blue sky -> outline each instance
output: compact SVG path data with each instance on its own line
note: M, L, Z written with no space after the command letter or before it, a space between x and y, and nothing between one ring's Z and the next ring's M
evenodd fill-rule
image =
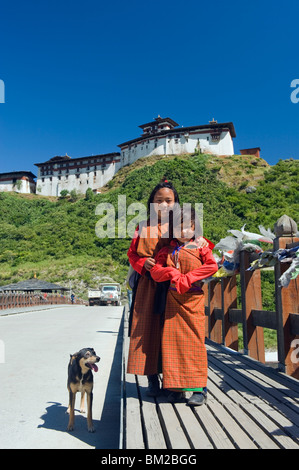
M234 140L235 152L247 147L261 147L261 157L273 165L281 158L299 158L299 105L291 102L291 82L299 77L298 44L299 1L253 0L249 2L237 0L204 2L192 0L165 2L154 0L150 2L139 1L65 0L0 0L0 78L5 84L5 103L0 103L0 172L20 170L37 172L34 164L65 153L75 157L119 151L117 145L140 135L139 125L150 121L159 114L163 117L170 117L183 126L203 124L214 118L220 122L233 121L237 136Z

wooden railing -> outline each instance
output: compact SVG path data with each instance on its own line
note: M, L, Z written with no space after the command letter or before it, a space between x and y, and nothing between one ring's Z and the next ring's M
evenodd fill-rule
M42 305L67 304L72 304L71 300L68 296L57 294L48 294L45 297L44 294L30 293L22 294L24 293L7 293L5 294L0 294L0 310L12 308L31 307L29 306ZM75 299L74 304L87 304L87 302L81 299Z
M242 251L240 255L240 273L229 277L213 280L204 286L206 302L206 336L217 343L222 344L234 350L238 351L238 324L242 324L244 353L261 362L265 363L264 327L277 331L277 345L279 369L289 375L299 379L299 278L291 280L288 287L280 287L278 280L291 264L287 262L277 262L274 268L275 296L275 311L267 311L262 309L261 273L259 269L252 271L245 270L250 266L248 252ZM274 251L280 248L290 248L299 243L299 238L282 236L275 239L273 247ZM237 276L240 276L241 296L241 307L237 305Z

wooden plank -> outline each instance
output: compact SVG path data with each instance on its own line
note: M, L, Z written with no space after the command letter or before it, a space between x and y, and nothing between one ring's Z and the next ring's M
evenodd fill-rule
M231 322L229 316L230 309L237 307L237 295L236 276L232 276L232 277L221 279L222 293L222 300L224 320L223 322L224 328L224 344L228 347L238 351L238 326L237 322Z
M232 380L228 382L224 381L224 376L219 375L217 370L213 370L212 368L209 368L208 377L208 393L210 390L213 394L217 392L216 386L222 393L221 396L221 403L223 404L227 402L231 402L232 401L238 404L243 403L241 402L247 403L246 399L240 394L237 388L239 384Z
M217 360L220 368L226 375L226 380L230 377L236 380L239 385L243 389L239 392L244 396L250 401L254 401L255 402L261 399L268 400L270 395L272 403L279 403L274 393L272 395L270 389L260 384L259 380L240 367L236 373L234 368L230 366L229 362L224 358L222 358L222 361Z
M253 387L261 387L262 393L260 391L257 395L263 399L256 398L253 403L243 402L238 404L248 413L249 411L252 418L270 438L274 439L279 447L284 448L299 448L298 439L299 435L298 414L292 411L292 407L286 406L285 403L292 404L295 410L299 408L292 398L286 396L286 389L279 390L279 385L272 380L270 384L267 382L267 378L260 373L254 377L251 370L244 368L242 364L236 360L237 354L231 357L227 354L227 358L223 358L223 368L229 367L229 363L248 379L248 386L250 386L250 381ZM211 379L209 385L212 393L215 393L211 384ZM227 409L227 401L222 405ZM271 434L278 435L277 439ZM250 409L248 408L248 404L252 405ZM235 416L233 417L238 420Z
M246 356L236 353L227 355L227 357L232 363L235 368L243 367L252 374L257 376L262 380L262 385L266 391L267 395L266 400L267 402L271 401L271 405L283 415L289 419L295 426L298 426L299 416L298 400L299 390L299 385L297 380L260 363ZM222 346L215 345L214 348L209 343L208 347L210 352L216 348L224 350L226 349ZM276 398L271 398L273 394L277 393ZM258 402L260 407L262 402ZM236 362L238 360L241 362Z
M235 391L233 391L232 398L229 397L228 393L225 393L210 379L208 383L208 403L211 403L210 395L216 398L219 403L232 417L236 422L236 429L241 430L248 435L249 439L259 448L264 449L268 449L279 448L265 433L242 409L240 405L242 403L248 403L245 399L233 401Z
M126 404L125 408L126 416L126 431L125 435L126 447L128 449L144 449L145 445L143 435L141 416L140 404L134 375L128 374L126 378Z
M207 306L205 306L205 337L207 338L209 337L210 325L210 320L209 307Z
M223 318L223 312L222 308L217 308L216 306L214 309L215 320L222 320Z
M222 378L224 382L235 389L241 396L245 398L250 402L260 400L259 396L260 390L252 383L249 387L248 381L232 369L227 366L218 360L213 358L210 359L211 364L210 365L217 374Z
M298 449L298 444L293 441L283 430L266 415L255 406L249 403L245 405L241 405L244 410L258 423L261 428L263 428L266 433L277 443L280 448L289 449Z
M166 401L165 397L163 395L156 398L158 406L159 414L160 419L163 427L163 432L166 438L167 447L173 449L190 449L190 446L188 440L185 435L178 418L175 412L172 404Z
M277 324L276 313L275 311L257 310L252 310L251 312L252 318L252 322L254 326L258 326L275 330L277 329Z
M278 449L279 447L258 425L255 421L253 421L249 415L243 411L241 407L234 403L228 403L223 406L234 416L237 416L238 421L252 438L257 445L262 449Z
M261 390L255 389L255 393L259 394L260 397L267 402L271 401L272 404L278 404L279 402L288 404L290 413L292 409L295 413L299 411L298 402L298 396L296 391L290 390L284 381L280 382L277 380L277 376L270 374L270 378L266 374L266 367L264 367L264 372L262 373L258 371L254 368L258 363L251 361L244 364L241 359L242 355L232 355L227 354L223 356L222 363L230 367L230 363L235 368L237 367L241 377L246 377L249 381L247 386L251 388L250 381L254 387L258 386ZM286 382L290 387L290 379ZM269 372L273 370L268 367Z
M126 374L126 368L129 345L129 340L127 336L128 332L128 313L126 310L125 314L123 346L123 364L124 370L123 386L124 388L123 393L124 397L123 398L124 402L122 407L124 415L123 444L126 449L145 449L145 444L143 435L140 404L137 387L135 375L131 374Z
M164 436L159 418L157 412L155 399L146 395L146 391L148 383L146 376L138 376L139 391L142 402L142 409L144 424L147 439L148 449L165 449L167 448Z
M237 418L233 419L223 406L222 406L215 400L208 400L208 406L216 417L218 422L222 423L223 428L225 428L226 432L237 449L257 449L257 447L254 443L243 430L238 424Z
M298 396L295 391L291 390L286 386L278 382L275 377L267 376L265 372L263 374L255 369L254 366L249 367L248 364L245 364L237 358L232 358L228 357L228 361L230 361L236 368L237 366L241 375L248 377L249 380L253 381L264 390L266 390L266 394L264 396L265 401L269 402L270 400L273 404L273 398L279 402L285 403L289 404L291 408L295 411L299 412L298 400ZM227 359L225 362L227 363ZM299 414L298 417L299 420Z
M208 340L206 340L207 344L207 348L212 352L221 350L229 355L231 358L238 357L240 361L244 364L244 367L254 368L255 370L260 372L267 377L271 377L280 384L292 391L293 395L299 397L299 381L291 377L280 371L258 361L246 355L240 353L236 353L226 349L223 345L216 345L212 343Z
M233 396L237 392L230 387L228 387L224 384L222 379L211 369L209 369L208 378L207 391L208 389L208 399L211 397L217 399L222 405L228 402L229 403L233 401L235 402L239 402L239 393L236 400L229 392L232 392Z
M299 448L299 426L294 424L294 423L280 412L269 405L265 403L263 404L259 404L258 407L266 414L282 429L283 429L285 433L289 436L294 439L297 444L297 448ZM298 414L296 418L299 418Z
M206 283L204 283L202 287L204 293L205 305L205 336L209 338L210 324L209 303L208 288L208 284Z
M248 267L250 266L249 253L245 251L240 251L240 274L241 286L242 308L244 324L243 325L243 333L244 349L248 351L248 355L264 363L265 361L264 333L262 328L253 325L251 312L254 309L262 310L261 283L260 270L251 271L247 271Z
M219 319L219 316L217 316L217 312L219 315L219 309L221 306L222 297L221 290L221 283L218 281L211 281L208 287L209 297L210 319L210 338L217 343L221 344L223 342L222 331L222 319ZM220 316L223 318L223 315Z
M243 323L243 317L242 310L237 308L229 308L229 321L232 323Z
M125 363L124 368L124 382L125 444L126 448L175 449L238 448L242 449L249 448L273 449L282 448L299 449L299 401L298 394L299 386L296 380L276 372L262 364L245 356L208 341L207 345L209 366L208 381L208 404L200 407L188 407L185 403L169 404L164 395L156 398L146 397L147 377L125 374ZM127 351L128 341L123 350ZM127 357L124 352L124 362Z
M196 418L191 408L184 403L178 403L174 405L176 409L180 416L181 421L182 421L187 433L190 440L194 449L213 449L213 446L206 434L204 430Z
M202 406L200 407L194 407L194 412L198 420L201 424L212 441L216 449L234 449L235 447L223 429L213 415L210 409L206 406Z

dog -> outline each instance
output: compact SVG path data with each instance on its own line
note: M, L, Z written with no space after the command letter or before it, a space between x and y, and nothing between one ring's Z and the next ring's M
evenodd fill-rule
M67 431L71 431L74 429L75 409L75 400L77 392L81 392L81 397L80 412L84 414L84 395L87 394L87 426L89 432L94 432L92 417L93 385L93 375L92 371L97 372L98 368L96 364L100 361L100 357L96 355L96 353L93 348L82 348L80 351L70 355L70 360L68 366L68 377L67 386L69 393L69 406L67 411L69 414L69 419Z

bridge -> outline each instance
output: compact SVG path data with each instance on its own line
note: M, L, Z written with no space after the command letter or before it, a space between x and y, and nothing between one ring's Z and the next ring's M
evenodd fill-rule
M247 356L207 340L208 360L208 397L207 404L200 407L188 407L185 402L170 404L163 395L153 398L146 395L147 381L145 377L125 373L128 344L127 327L125 323L124 339L122 400L123 404L123 418L120 444L123 449L287 449L299 449L299 381L288 376ZM192 394L187 391L187 398Z
M274 267L275 289L275 311L266 311L262 309L261 270L247 270L250 266L250 252L241 251L239 273L228 277L214 280L205 285L206 340L208 355L208 404L198 407L187 406L185 402L174 404L168 403L163 394L154 399L146 395L147 378L126 374L126 364L128 341L126 329L124 335L123 370L123 408L124 412L121 444L123 448L132 449L299 449L299 287L297 279L291 280L287 287L281 287L279 280L290 266L290 262L276 262ZM264 327L276 331L278 355L278 361L275 368L265 364ZM274 250L287 249L298 246L299 240L280 227L280 232L274 241ZM242 326L244 352L238 352L238 325ZM238 306L237 279L239 275L241 305Z
M163 394L155 398L146 396L147 379L126 373L128 342L128 309L121 307L90 307L83 305L69 305L69 299L62 296L49 296L47 302L35 296L16 294L3 295L0 299L0 375L2 395L1 406L0 448L61 448L144 449L299 449L299 361L298 356L299 330L298 279L291 280L287 287L280 287L279 280L291 263L279 262L275 264L275 311L262 311L260 270L248 271L250 257L246 251L241 253L239 274L211 281L206 286L206 339L209 367L207 404L200 407L187 406L185 401L175 404L168 403ZM102 358L99 371L96 375L94 409L96 433L90 436L85 429L85 418L76 415L77 430L72 434L66 432L67 419L65 413L67 407L66 368L69 356L74 350L86 346L93 346ZM265 363L263 328L276 330L279 360L274 368ZM281 236L275 239L274 249L297 246L299 240L293 237ZM244 352L238 351L238 323L242 327ZM237 298L237 275L241 281L241 306Z

